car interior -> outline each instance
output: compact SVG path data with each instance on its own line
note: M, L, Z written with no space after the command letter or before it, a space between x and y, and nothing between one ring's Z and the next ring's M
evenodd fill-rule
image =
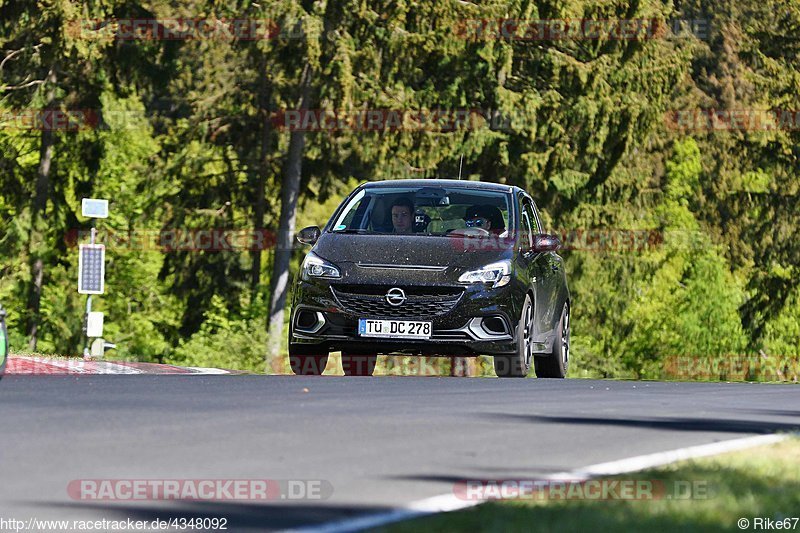
M393 233L390 206L399 199L412 197L415 206L414 219L414 232L441 235L466 228L465 219L466 212L476 206L490 206L499 210L503 220L502 229L509 228L509 212L505 195L491 195L448 191L431 188L427 189L423 188L415 192L407 191L395 193L369 192L362 197L355 208L351 208L334 230L339 231L345 229L362 229L378 233Z

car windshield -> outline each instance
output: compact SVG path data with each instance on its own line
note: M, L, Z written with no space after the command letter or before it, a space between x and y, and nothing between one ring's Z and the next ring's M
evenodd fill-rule
M456 187L426 186L422 187L396 187L364 188L351 198L336 220L332 232L343 233L389 234L407 234L436 236L457 235L484 235L488 234L503 235L509 230L509 193Z

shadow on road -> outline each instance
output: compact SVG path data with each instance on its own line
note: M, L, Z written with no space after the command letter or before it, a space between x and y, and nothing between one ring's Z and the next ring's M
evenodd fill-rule
M800 430L800 419L795 423L780 422L759 420L745 420L710 418L627 418L623 419L603 417L591 417L527 415L504 413L484 413L483 416L496 421L502 419L518 422L526 422L544 424L555 424L588 425L659 429L674 431L719 432L728 433L749 433L764 434L796 431Z
M787 417L791 417L800 419L800 411L785 410L769 409L733 409L730 411L740 413L744 412L761 415L768 416Z
M567 467L558 468L548 467L533 467L529 465L521 468L507 468L500 467L484 468L468 466L462 468L482 473L476 476L472 475L467 476L463 475L435 474L428 473L422 474L411 474L386 476L382 477L387 480L439 483L445 483L451 486L447 490L451 490L453 485L470 481L486 481L506 478L513 479L546 479L548 475L570 471Z

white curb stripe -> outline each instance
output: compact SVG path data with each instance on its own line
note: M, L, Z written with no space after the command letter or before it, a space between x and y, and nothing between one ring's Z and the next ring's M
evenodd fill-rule
M678 461L704 457L780 442L787 438L792 434L769 434L735 439L628 458L584 467L568 472L559 473L541 478L556 481L563 480L584 481L592 477L617 475L665 465ZM411 502L402 507L392 511L336 521L314 526L285 530L294 533L343 533L357 531L438 513L465 509L484 503L486 500L466 501L450 493Z
M222 375L229 374L229 371L217 368L192 367L180 367L184 368L194 371L192 372L198 374L211 375Z
M401 508L383 513L372 514L364 516L302 528L285 530L285 533L341 533L359 531L384 525L439 513L461 510L483 504L484 500L462 500L451 494L444 494L412 502Z
M679 461L700 458L779 442L789 437L785 434L769 434L712 443L663 452L645 455L593 465L567 473L554 475L553 480L560 480L559 475L563 476L567 479L575 479L576 473L578 479L587 479L592 477L616 475L662 466Z
M106 374L142 374L143 372L139 369L124 365L117 364L109 362L98 362L98 371L95 373Z

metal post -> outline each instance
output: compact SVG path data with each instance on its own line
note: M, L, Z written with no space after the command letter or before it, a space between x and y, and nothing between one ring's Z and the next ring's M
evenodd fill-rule
M92 302L92 295L87 295L87 299L83 325L83 330L85 338L85 342L83 352L83 359L90 359L91 357L89 345L88 328L88 318L92 308L91 306ZM90 235L90 244L95 244L96 230L93 220Z
M90 358L89 344L88 329L88 318L91 308L92 296L88 294L87 298L86 307L83 324L83 330L85 338L85 343L83 351L83 356L85 360Z

